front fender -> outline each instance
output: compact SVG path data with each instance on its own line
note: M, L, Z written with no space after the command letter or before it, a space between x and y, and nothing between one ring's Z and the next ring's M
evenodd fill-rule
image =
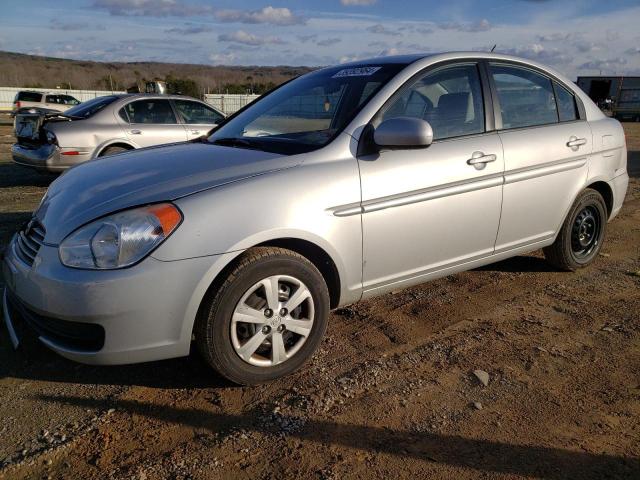
M184 214L184 221L168 240L152 254L158 260L168 261L240 252L259 244L278 239L298 239L310 242L323 249L334 261L339 274L342 288L341 299L357 300L360 296L362 277L362 235L360 215L337 216L333 213L336 206L360 202L360 187L356 160L352 158L339 161L312 163L247 179L188 196L174 201Z

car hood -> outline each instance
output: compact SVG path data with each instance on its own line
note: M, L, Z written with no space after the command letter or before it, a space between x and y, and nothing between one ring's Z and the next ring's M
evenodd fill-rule
M72 231L86 223L115 211L150 203L173 200L198 192L253 176L294 166L300 162L300 156L286 156L261 151L213 145L206 143L182 143L160 147L153 147L89 161L70 169L52 183L35 214L46 230L45 243L56 246Z

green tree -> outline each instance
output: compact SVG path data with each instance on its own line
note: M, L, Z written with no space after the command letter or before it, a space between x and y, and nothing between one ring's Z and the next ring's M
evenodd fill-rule
M171 73L165 77L165 81L167 85L168 92L174 94L179 94L191 96L197 98L201 96L200 88L196 81L191 79L174 77Z

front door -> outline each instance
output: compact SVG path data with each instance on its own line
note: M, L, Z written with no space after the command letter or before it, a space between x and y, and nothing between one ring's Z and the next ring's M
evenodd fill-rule
M388 150L359 158L362 188L363 226L363 284L365 292L376 293L391 286L404 286L423 281L425 276L493 253L500 217L504 163L501 143L497 133L485 133L485 105L478 66L473 62L443 67L428 73L399 90L372 122L374 127L386 119L405 116L421 118L430 122L434 132L434 142L427 148L411 150Z
M186 141L188 137L184 128L178 121L171 105L168 99L149 98L151 99L136 100L124 106L120 115L128 124L124 126L127 137L139 147L146 147L163 144Z

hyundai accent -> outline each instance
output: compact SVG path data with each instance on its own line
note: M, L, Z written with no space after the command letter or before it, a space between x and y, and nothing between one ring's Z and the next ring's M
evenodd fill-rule
M516 57L473 52L379 58L317 70L285 84L233 115L205 137L186 143L148 148L89 161L67 171L51 185L31 220L10 242L3 265L6 282L4 318L14 344L19 343L17 323L30 325L45 345L67 358L91 364L133 363L189 355L192 342L208 364L234 383L251 384L272 380L297 370L319 346L332 308L542 248L549 262L561 270L575 270L594 262L604 240L607 223L620 211L628 182L625 139L619 122L604 115L570 80L554 70Z

